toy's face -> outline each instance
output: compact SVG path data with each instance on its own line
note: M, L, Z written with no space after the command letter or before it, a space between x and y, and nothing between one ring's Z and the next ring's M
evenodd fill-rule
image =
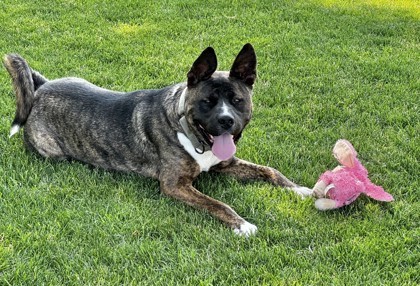
M333 149L333 154L337 161L344 166L349 167L354 167L354 160L357 154L352 146L348 141L344 140L338 140Z

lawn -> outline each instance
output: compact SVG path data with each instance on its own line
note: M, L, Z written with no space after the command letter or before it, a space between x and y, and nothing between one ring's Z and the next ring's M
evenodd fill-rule
M269 1L225 1L177 0L155 1L107 0L37 1L3 0L0 4L0 50L2 54L16 52L25 57L32 67L51 79L66 76L79 76L108 89L129 90L161 87L186 80L186 74L199 53L209 45L215 48L221 70L229 68L244 43L254 44L259 61L257 81L254 92L254 117L238 146L237 157L276 168L295 181L310 188L321 173L337 165L330 151L338 138L346 138L353 143L373 182L382 186L396 198L393 203L380 203L364 196L348 207L328 212L316 211L313 198L302 200L291 192L262 183L242 183L228 177L202 174L195 184L201 191L231 205L241 215L259 228L257 235L247 239L237 236L213 217L161 195L156 181L131 174L108 172L78 163L46 160L24 150L22 132L9 140L8 135L15 110L15 101L9 76L3 68L0 75L0 285L419 285L420 274L420 165L420 6L417 0L380 0L358 1L330 0Z

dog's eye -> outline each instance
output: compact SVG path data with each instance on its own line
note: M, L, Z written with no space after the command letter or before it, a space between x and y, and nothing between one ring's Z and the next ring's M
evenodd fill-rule
M202 102L206 104L216 104L218 100L218 97L214 95L211 95L202 99Z
M232 103L234 104L238 104L244 100L241 98L236 97L232 99Z

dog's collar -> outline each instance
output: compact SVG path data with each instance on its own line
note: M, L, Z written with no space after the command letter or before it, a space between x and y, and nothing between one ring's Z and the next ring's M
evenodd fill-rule
M210 147L205 143L197 138L193 132L191 130L188 125L188 123L185 116L185 100L187 92L187 88L183 88L185 89L181 93L178 105L178 114L182 117L178 120L182 128L184 133L191 142L195 149L195 150L198 154L202 154L205 152L210 150Z
M187 87L185 87L182 92L180 96L179 102L178 105L178 114L180 115L184 115L185 109L185 100L187 91Z

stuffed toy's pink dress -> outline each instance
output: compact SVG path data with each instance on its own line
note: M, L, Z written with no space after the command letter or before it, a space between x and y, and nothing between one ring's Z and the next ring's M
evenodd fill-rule
M336 209L351 203L362 193L376 200L388 202L393 201L393 197L389 193L385 192L383 188L372 183L368 177L368 172L365 167L361 164L357 158L357 153L352 145L349 141L341 139L337 141L333 149L333 154L341 165L330 171L323 173L313 189L314 195L319 198L315 202L315 207L320 210Z

